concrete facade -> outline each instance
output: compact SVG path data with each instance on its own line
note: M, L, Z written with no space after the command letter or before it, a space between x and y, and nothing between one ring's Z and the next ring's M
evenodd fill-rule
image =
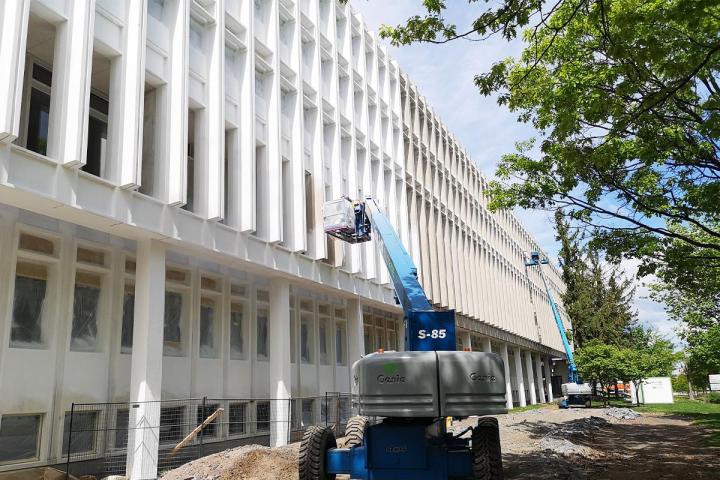
M505 359L509 407L550 398L550 358L562 358L562 347L539 274L524 269L524 252L541 249L512 214L486 210L486 179L351 7L326 0L89 0L85 2L18 0L0 4L0 59L8 71L0 77L0 347L0 446L12 440L11 426L21 421L31 445L17 455L0 456L0 470L59 462L67 413L73 402L135 401L210 396L221 398L286 398L349 390L349 366L364 353L404 348L402 314L394 302L389 276L374 243L353 247L327 238L322 230L322 204L326 198L376 196L417 264L421 282L435 306L457 310L458 347L498 353ZM127 465L134 478L153 476L153 461L130 454ZM157 434L128 440L132 451L147 452L157 448ZM287 436L282 423L274 423L269 438L277 445ZM149 407L130 421L157 421L160 412ZM556 269L545 271L557 295L564 287ZM273 420L287 417L288 411L272 410Z

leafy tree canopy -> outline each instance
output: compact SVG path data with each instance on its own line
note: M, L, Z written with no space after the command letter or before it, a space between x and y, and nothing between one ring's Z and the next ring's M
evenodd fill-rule
M444 18L450 3L443 0L423 0L424 11L398 26L381 26L380 34L398 45L419 41L441 43L462 39L482 39L495 34L511 40L521 34L526 46L520 59L505 59L474 78L483 95L498 94L498 102L518 114L519 120L534 125L541 138L520 144L517 152L503 156L497 171L498 181L491 186L492 208L562 208L567 215L593 229L593 241L613 255L641 257L645 262L643 273L651 271L659 264L678 259L677 269L720 268L720 98L720 3L715 0L554 0L548 3L525 0L469 1L479 12L466 31ZM675 253L684 248L686 255L666 257L668 245L676 239L682 243L670 245Z

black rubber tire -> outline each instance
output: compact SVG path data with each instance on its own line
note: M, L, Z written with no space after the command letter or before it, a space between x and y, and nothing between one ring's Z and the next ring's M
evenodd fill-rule
M336 474L327 474L325 461L327 450L337 447L335 436L331 428L326 426L311 426L305 432L300 446L298 467L299 475L299 480L335 480Z
M478 424L472 431L473 474L475 480L504 480L498 420L493 417L482 417L478 419Z
M358 416L353 416L348 421L345 428L345 438L343 444L343 448L350 448L355 446L362 445L364 437L364 431L369 422L368 417Z

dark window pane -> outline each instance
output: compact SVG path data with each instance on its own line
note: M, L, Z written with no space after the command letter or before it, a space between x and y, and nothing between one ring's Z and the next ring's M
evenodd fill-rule
M270 425L270 402L266 401L257 402L256 407L256 428L258 432L264 432L269 431Z
M264 360L268 358L268 311L265 309L257 309L257 359Z
M109 102L105 99L95 94L91 93L90 98L90 108L106 115L108 114L109 108Z
M180 355L182 351L181 334L182 294L175 292L170 292L166 291L165 296L164 325L164 348L165 354L172 355Z
M134 294L126 292L124 296L123 305L122 330L121 337L121 353L131 353L132 349L134 321L134 304L135 298Z
M97 344L97 321L98 307L100 295L100 288L93 286L89 286L76 284L74 295L73 320L72 329L71 350L82 351L95 351Z
M183 439L185 430L184 407L180 406L181 407L171 407L161 408L160 423L160 432L159 434L161 443L168 443L177 442Z
M229 407L229 435L238 435L246 433L246 408L247 404L243 403L231 403Z
M28 119L28 128L26 146L28 149L45 156L47 149L47 142L49 123L50 95L33 88L30 95L30 105Z
M231 328L230 336L231 334L230 347L230 355L231 359L242 359L244 355L243 320L243 312L239 310L232 310L230 318Z
M49 70L37 64L33 64L33 79L37 80L44 84L48 86L52 86L52 72Z
M219 408L219 404L205 404L204 409L202 405L197 407L196 425L200 425L203 421L210 416ZM205 437L213 437L217 436L218 430L218 419L216 418L205 427L200 433Z
M200 314L200 356L204 358L215 358L216 356L214 337L214 307L207 305L201 305Z
M10 345L14 347L21 346L29 346L41 344L42 340L42 313L46 291L46 281L42 279L25 277L25 276L16 275Z
M38 458L39 439L41 424L41 415L3 415L0 419L0 462L10 462Z
M101 171L102 159L104 154L107 135L107 123L93 116L89 116L86 164L82 168L83 171L90 173L96 176L101 176Z
M114 437L114 447L118 449L123 449L127 447L128 438L129 416L129 410L125 409L121 409L116 412L116 417Z
M70 454L90 453L96 451L95 443L97 427L98 412L94 411L77 412L66 412L64 422L62 452L66 456L68 452L68 440L70 439L71 444ZM72 418L72 427L71 424L71 416Z

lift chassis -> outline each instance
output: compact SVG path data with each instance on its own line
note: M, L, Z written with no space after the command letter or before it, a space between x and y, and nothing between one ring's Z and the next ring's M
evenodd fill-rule
M329 427L315 426L306 431L301 445L299 467L300 480L334 479L336 474L348 474L352 479L373 480L434 480L454 478L501 480L503 476L498 423L494 417L479 417L477 425L457 434L448 431L446 419L506 413L504 367L501 357L492 353L456 351L455 311L434 311L417 278L417 270L392 225L371 196L361 201L353 201L347 198L325 203L325 232L348 243L376 242L386 263L398 302L404 310L406 352L374 352L353 363L351 385L353 406L359 415L350 419L346 427L344 444L338 447L334 432ZM369 418L382 419L371 425Z

